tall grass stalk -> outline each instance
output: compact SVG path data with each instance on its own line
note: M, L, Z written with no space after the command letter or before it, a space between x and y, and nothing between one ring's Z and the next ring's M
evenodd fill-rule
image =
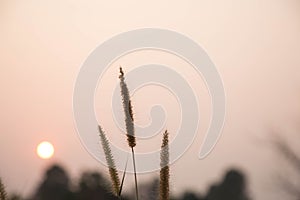
M160 157L161 159L160 168L161 166L160 175L160 192L159 199L162 200L169 200L169 180L170 176L169 171L169 149L168 142L169 144L168 134L167 130L166 130L163 136L163 138L161 148L161 153Z
M123 106L125 117L125 123L126 127L127 137L128 144L131 149L133 162L134 170L135 185L136 199L138 200L139 198L138 191L138 187L136 171L136 166L135 157L134 148L136 145L136 140L134 132L134 122L133 111L131 102L129 92L127 85L125 81L124 73L122 69L122 67L120 67L120 76L119 74L121 93Z

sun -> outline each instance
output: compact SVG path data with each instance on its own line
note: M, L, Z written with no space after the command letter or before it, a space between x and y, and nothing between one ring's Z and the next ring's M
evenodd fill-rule
M54 149L53 145L49 142L48 141L44 141L40 143L39 143L36 149L37 153L38 156L43 159L48 159L52 157L54 153Z

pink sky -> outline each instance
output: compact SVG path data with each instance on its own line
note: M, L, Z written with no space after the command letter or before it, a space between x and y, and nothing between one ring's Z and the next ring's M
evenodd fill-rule
M281 162L266 141L270 139L272 129L281 130L287 138L295 138L299 127L300 108L299 99L300 79L299 75L300 57L300 4L298 0L269 0L191 1L187 2L179 1L111 1L107 3L92 0L88 2L81 0L49 1L30 0L26 1L0 1L0 51L1 81L0 115L1 121L0 134L0 175L4 180L9 191L16 191L22 194L30 194L46 166L56 161L62 163L75 175L83 169L93 169L106 170L103 166L97 162L84 150L76 133L72 110L72 96L74 84L82 63L93 49L99 44L114 35L130 30L145 27L153 27L169 29L185 34L200 44L206 51L217 67L223 80L227 98L227 114L223 134L214 151L206 159L199 161L197 156L207 124L202 125L199 135L190 149L172 168L172 190L178 193L189 187L203 192L210 183L218 180L226 169L234 165L244 170L249 177L251 195L258 200L266 200L275 198L276 185L272 183L275 173L281 170ZM40 160L35 153L36 145L43 140L48 140L54 144L56 151L52 160ZM142 124L144 115L137 104L137 113L140 113ZM209 113L204 113L205 120L209 119ZM176 119L169 125L175 128ZM152 173L142 178L153 177ZM205 104L199 106L205 110ZM137 93L136 102L140 98Z

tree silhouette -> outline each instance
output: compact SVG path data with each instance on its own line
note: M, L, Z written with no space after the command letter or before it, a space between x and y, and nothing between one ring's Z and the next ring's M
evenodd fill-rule
M232 169L227 172L223 180L220 184L211 186L211 187L205 199L208 200L249 200L249 198L246 192L246 184L244 175L239 171L234 169Z
M76 200L99 200L103 199L108 200L112 200L117 199L112 193L107 190L105 186L108 185L108 184L105 178L103 178L101 174L97 172L84 172L81 176L79 183L79 189L76 193Z
M41 184L38 188L36 193L33 198L33 200L72 200L73 198L72 191L70 190L69 181L70 183L69 178L67 174L63 168L57 165L54 165L48 169Z
M144 200L156 200L158 199L159 191L159 180L157 179L153 179L153 180L144 184L140 184L139 189L141 195L141 199ZM133 196L132 199L134 199Z
M186 191L183 195L182 200L201 200L203 199L198 196L198 195L191 191Z

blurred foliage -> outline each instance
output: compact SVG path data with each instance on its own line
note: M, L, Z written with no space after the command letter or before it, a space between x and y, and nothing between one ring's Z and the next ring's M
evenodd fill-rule
M53 165L46 171L43 179L32 196L26 200L117 200L118 198L113 195L109 188L109 182L98 172L93 171L83 172L80 177L77 183L72 185L70 178L65 170L60 165ZM186 191L179 197L172 197L171 200L249 200L249 198L246 189L246 179L242 172L235 169L231 169L225 173L224 177L218 182L210 186L206 194L202 196L198 192L190 191ZM144 183L139 186L141 194L140 195L142 200L157 200L158 196L159 180L155 179L148 183ZM20 196L15 195L8 198L11 200L23 200ZM121 198L124 200L134 199L134 189L131 196Z

